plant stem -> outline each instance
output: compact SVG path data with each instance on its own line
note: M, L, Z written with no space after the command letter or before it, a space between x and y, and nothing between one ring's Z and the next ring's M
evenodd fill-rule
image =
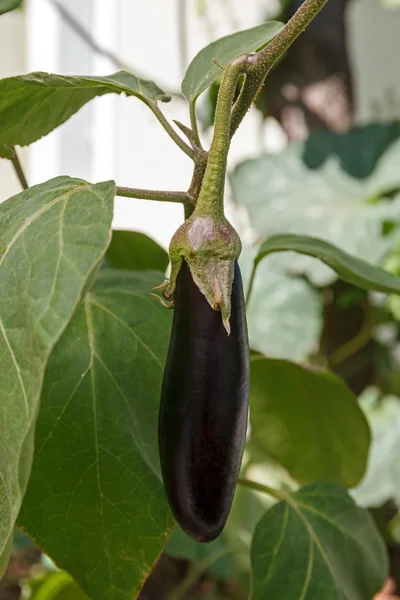
M335 368L349 358L354 355L367 345L371 339L374 320L373 317L373 312L371 307L367 301L365 301L362 306L364 313L364 319L360 330L354 337L332 352L328 357L328 363L331 368Z
M150 102L147 104L170 137L176 143L178 147L194 161L196 157L196 152L182 139L169 122L158 106L157 104Z
M195 99L190 102L190 117L191 127L194 137L195 144L202 150L202 146L201 142L198 128L198 124L196 114L196 99Z
M27 190L29 186L23 169L16 150L15 147L11 147L12 150L14 154L12 159L11 160L14 169L23 190Z
M247 308L248 307L254 284L255 276L258 263L258 262L254 261L246 294L245 303Z
M177 191L171 191L151 190L117 186L116 191L116 195L120 197L133 198L145 200L165 201L186 204L191 204L192 200L191 196L185 192Z
M200 150L197 154L194 169L190 186L188 191L189 195L193 198L193 204L196 205L200 193L203 180L207 164L208 157L208 153L204 150Z
M266 77L271 68L276 64L285 53L291 45L306 28L324 6L328 0L305 0L297 11L282 30L278 33L268 46L258 53L250 56L246 70L246 78L243 90L233 112L231 128L231 135L233 136L250 107L257 96L263 85Z
M184 217L186 221L193 213L195 207L193 205L189 204L185 204L184 207Z
M241 55L232 60L225 70L220 87L216 111L214 132L203 181L197 203L196 212L201 216L209 216L213 214L218 218L224 215L224 192L227 161L230 144L230 134L232 107L238 80L247 63L248 55Z
M281 491L266 485L243 478L238 478L238 484L248 488L259 492L264 493L275 498L280 501L287 499L287 494Z

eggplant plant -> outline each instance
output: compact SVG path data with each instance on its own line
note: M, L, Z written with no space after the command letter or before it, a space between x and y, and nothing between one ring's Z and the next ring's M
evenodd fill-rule
M328 0L306 0L288 23L267 22L221 39L200 51L190 64L182 83L190 126L177 123L176 129L165 117L159 105L172 99L158 85L124 70L109 76L72 77L38 72L0 80L0 157L12 161L25 190L0 204L0 571L5 573L15 526L23 530L58 566L69 574L92 600L126 600L137 597L163 548L173 553L174 538L197 548L218 548L216 561L229 554L236 573L241 572L240 526L235 505L247 494L258 506L246 551L252 572L251 600L274 598L318 600L370 600L382 587L389 571L385 544L368 510L358 505L347 490L358 485L365 474L371 437L369 425L353 393L340 378L327 369L267 355L263 339L249 343L246 319L266 256L290 251L318 259L345 281L361 290L400 295L400 278L377 265L369 263L326 240L288 231L266 235L250 257L243 286L240 268L242 243L224 213L225 183L230 142L271 71ZM118 186L112 181L92 183L64 175L29 188L19 165L16 147L29 145L54 130L92 99L110 92L135 97L146 104L169 136L193 162L193 176L187 191L143 190ZM114 196L183 204L185 220L172 238L169 251L170 276L164 281L168 258L155 242L141 234L112 231ZM196 115L196 101L221 75L211 147L203 148ZM258 464L279 466L286 479L280 487L251 475L252 455ZM266 304L273 288L261 297ZM248 428L249 397L251 422Z

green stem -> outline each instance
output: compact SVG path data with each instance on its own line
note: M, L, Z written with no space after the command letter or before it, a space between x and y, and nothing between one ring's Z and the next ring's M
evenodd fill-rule
M151 190L117 186L116 191L116 196L146 200L165 201L186 204L192 204L192 199L190 195L184 192L176 191L169 191Z
M258 262L254 261L253 266L250 277L250 279L247 290L245 299L246 307L248 307L248 306L253 289L255 279L256 271L258 264Z
M335 368L349 358L353 356L363 348L370 342L372 334L372 330L374 322L372 308L366 300L362 306L364 313L364 319L360 330L354 337L332 352L328 357L328 363L331 368Z
M194 169L190 186L188 190L188 194L193 198L193 204L196 205L200 193L203 180L207 164L208 157L208 153L204 150L199 150L196 159Z
M193 213L195 207L193 205L189 204L185 204L184 207L184 217L186 221Z
M239 77L247 63L248 55L240 55L227 66L223 76L220 88L216 110L214 132L203 181L196 208L197 214L204 217L212 215L220 219L224 214L224 192L227 161L230 144L230 132L233 101Z
M147 103L147 104L154 114L171 138L182 151L194 161L196 157L196 152L182 139L169 122L158 106L158 105L152 102Z
M190 117L191 127L194 137L194 141L197 147L201 149L203 148L201 142L198 128L198 124L196 114L196 99L195 99L190 102Z
M285 26L263 50L249 58L248 65L246 69L246 77L245 86L241 95L234 109L231 127L231 135L233 136L250 107L257 96L264 83L266 76L271 69L280 59L285 53L291 45L306 28L324 6L328 0L305 0L301 6Z
M12 146L11 148L13 152L13 157L11 158L11 162L13 166L14 170L23 189L24 190L28 189L29 186L22 166L17 153L16 149Z
M268 495L273 497L279 501L286 500L288 495L281 491L266 485L243 478L238 478L238 484L258 492L264 493Z

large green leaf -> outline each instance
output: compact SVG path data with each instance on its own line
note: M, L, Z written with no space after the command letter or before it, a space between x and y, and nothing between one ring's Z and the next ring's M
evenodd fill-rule
M400 493L400 398L394 395L382 396L380 391L375 388L368 388L359 399L359 403L365 414L371 429L372 439L367 471L362 481L351 493L358 503L370 507L377 507L382 505L391 498L398 497Z
M278 22L270 21L261 25L226 36L210 44L204 48L194 57L187 70L182 83L182 92L189 102L193 101L215 81L222 73L221 68L213 62L214 58L221 65L225 66L234 58L238 55L244 53L251 53L259 49L272 40L279 31L283 28L283 24Z
M0 0L0 15L14 10L19 7L22 3L22 0Z
M368 425L354 395L338 377L326 371L312 371L294 363L255 356L251 362L251 374L250 411L252 440L284 466L293 477L301 483L306 483L321 478L339 482L348 487L356 485L362 477L366 468L370 437Z
M50 352L62 333L104 254L110 238L115 187L113 182L92 185L80 180L62 177L34 186L2 203L0 209L0 473L0 572L7 563L7 546L29 477L33 452L34 430L44 372Z
M253 540L251 553L253 576L253 592L250 600L264 600L268 598L281 598L287 600L370 600L382 587L388 571L386 549L369 513L356 505L343 488L334 483L318 482L309 485L290 495L267 512L257 526Z
M342 279L361 289L377 291L390 294L400 294L400 278L395 276L379 267L374 266L347 253L331 244L320 239L302 235L290 234L270 236L262 245L255 260L256 265L267 255L278 252L293 251L317 258L334 270Z
M166 251L156 243L153 239L142 233L132 231L114 230L111 242L106 254L106 260L109 265L115 268L133 270L157 270L164 273L168 265L168 255Z
M162 274L149 271L133 272L104 269L53 351L46 372L36 433L36 449L31 478L18 523L57 564L71 574L93 600L129 600L138 592L165 543L173 522L168 508L159 474L157 443L157 415L163 367L169 341L171 313L149 296L150 289L162 280Z
M96 97L111 93L124 93L128 96L136 96L148 105L154 104L157 100L166 101L170 99L154 82L142 80L124 70L107 77L80 77L56 75L38 72L20 76L12 77L0 80L0 144L24 146L30 144L44 136L63 123L89 101Z
M322 325L322 307L320 295L302 278L290 276L281 269L277 269L267 257L258 266L251 296L247 309L247 316L250 344L252 348L268 356L296 360L303 360L311 350L319 336ZM244 250L240 257L240 264L243 278L244 290L248 289L251 272L257 252L256 248Z
M261 239L274 234L293 233L315 236L331 242L357 257L376 265L390 247L395 230L387 236L383 223L388 222L397 225L400 221L400 200L384 200L385 193L400 189L400 123L360 127L345 135L326 133L313 134L307 141L293 143L280 155L266 155L244 162L233 172L231 179L235 201L247 207L253 228ZM292 272L305 273L317 284L331 283L335 278L334 273L323 265L307 257L291 254L273 258Z

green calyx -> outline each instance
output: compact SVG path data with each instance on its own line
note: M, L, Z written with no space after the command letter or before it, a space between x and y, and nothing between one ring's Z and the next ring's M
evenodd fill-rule
M213 310L221 310L222 320L229 336L230 330L229 322L231 311L231 293L234 274L235 261L239 256L241 249L241 241L236 231L224 216L217 218L198 216L196 209L191 217L179 228L172 238L169 252L171 263L171 273L169 282L164 286L164 296L172 301L179 271L183 260L187 262L194 281L209 303Z
M216 111L214 133L200 192L194 212L175 233L171 241L169 252L171 263L171 278L161 286L164 297L172 303L178 275L183 259L187 262L194 281L213 309L221 311L223 323L228 334L230 333L231 297L235 263L241 251L241 241L236 231L224 216L224 192L227 160L230 143L230 136L232 108L237 85L240 76L244 71L249 55L241 55L233 60L225 69L220 88Z

